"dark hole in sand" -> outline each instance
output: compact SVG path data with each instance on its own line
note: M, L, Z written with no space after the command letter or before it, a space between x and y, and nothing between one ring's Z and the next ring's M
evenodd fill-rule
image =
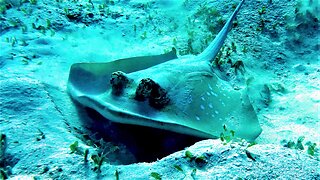
M110 143L115 144L120 148L113 153L110 153L107 157L108 163L113 164L121 164L123 165L140 162L152 162L162 158L171 154L177 151L182 150L187 147L192 145L197 142L204 139L200 138L191 136L154 128L132 125L117 123L112 122L105 118L94 110L89 108L85 108L87 114L91 120L91 124L89 128L91 132L89 133L95 134L97 138L102 138L106 143Z

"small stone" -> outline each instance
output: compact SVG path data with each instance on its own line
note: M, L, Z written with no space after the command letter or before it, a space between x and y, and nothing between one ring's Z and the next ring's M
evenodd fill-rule
M299 72L305 71L306 69L307 68L303 65L299 64L298 66L297 64L294 68L294 70L298 71Z

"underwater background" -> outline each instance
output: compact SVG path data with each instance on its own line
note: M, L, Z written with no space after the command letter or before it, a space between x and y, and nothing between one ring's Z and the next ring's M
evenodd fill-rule
M68 0L0 0L0 177L4 179L178 179L320 179L319 149L320 137L320 35L319 27L320 3L316 0L246 0L240 10L223 46L214 62L218 62L219 70L227 75L232 73L230 63L243 62L244 66L229 82L235 87L247 88L250 101L258 118L262 132L252 143L235 137L237 133L227 127L218 139L209 139L183 135L158 129L117 124L110 122L97 112L72 100L67 92L67 86L70 67L75 63L87 63L108 62L129 57L159 55L170 52L175 47L178 57L199 55L212 42L240 2L240 0Z

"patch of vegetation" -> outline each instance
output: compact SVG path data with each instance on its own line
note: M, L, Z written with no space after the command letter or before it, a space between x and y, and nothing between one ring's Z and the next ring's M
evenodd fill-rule
M79 145L78 141L76 141L69 146L69 147L71 151L71 153L76 153L74 152L81 153L79 146Z
M85 149L84 154L84 161L87 162L88 160L89 149Z
M78 141L74 141L76 142L72 143L69 147L71 151L71 153L75 153L79 155L83 155L84 159L84 162L87 162L88 161L89 149L87 149L83 150L83 149L79 147L79 145Z
M193 15L189 16L187 20L186 31L188 34L187 44L185 48L184 48L179 51L179 55L192 54L196 55L202 52L212 41L216 35L222 28L224 25L226 21L220 14L219 10L207 3L200 4L196 11ZM204 31L203 32L206 34L202 37L198 37L201 35L194 30L199 28L199 26L203 26ZM194 35L197 33L198 38L194 38ZM201 24L198 23L201 22Z
M0 0L0 14L5 14L6 10L11 8L14 7L20 6L22 2L19 1L21 0Z
M3 180L10 178L9 177L6 171L2 168L0 168L0 179Z
M218 33L223 26L225 22L226 21L222 19L222 17L217 9L213 7L209 7L207 3L203 3L205 4L201 4L194 15L194 18L203 20L204 24L211 33L214 34ZM218 23L218 24L216 23L217 21Z
M259 20L258 27L255 29L258 31L264 31L265 27L265 23L266 21L263 15L266 14L266 6L262 6L261 9L258 10L259 16Z
M196 167L200 168L204 167L207 163L207 156L205 154L198 156L194 156L191 152L187 150L186 152L185 150L185 157L190 163L191 161L191 163L196 165Z
M156 180L161 180L162 179L162 175L158 174L160 173L154 172L152 172L151 171L150 176Z
M230 74L230 70L233 69L232 72L237 76L239 71L242 75L245 73L245 67L243 61L239 60L233 63L232 59L232 55L235 53L237 53L237 47L235 43L233 42L231 42L231 44L224 45L219 52L215 58L212 62L212 66L218 68L221 72L225 73L229 72Z
M34 4L33 5L37 4L38 1L36 0L29 0L30 4Z
M38 133L36 137L36 141L41 141L39 140L45 139L45 134L39 129L38 128Z
M174 168L178 171L182 173L183 173L183 177L180 179L185 179L187 175L186 174L186 173L182 168L180 165L174 165Z
M197 169L194 168L191 173L191 176L193 179L194 180L196 179L196 175Z
M9 37L11 38L7 37L6 40L6 42L11 44L12 47L14 47L18 44L18 40L14 37Z
M0 4L0 14L4 14L7 9L7 5L3 4Z
M113 143L108 143L101 139L98 141L92 140L89 136L84 134L83 137L86 144L90 146L93 146L97 149L91 153L90 152L88 148L83 148L79 146L79 142L77 141L76 141L69 146L71 152L69 153L75 153L75 154L83 156L84 160L84 163L86 163L90 160L94 167L93 170L99 173L101 172L101 166L102 166L104 162L108 162L108 156L113 153L119 150L119 147L112 144ZM114 175L116 176L119 172Z
M46 19L45 24L46 25L39 24L38 26L36 23L32 23L32 28L39 31L41 33L45 35L48 31L50 32L50 36L54 36L55 35L55 31L52 28L52 24L50 20L48 19Z
M290 140L289 141L285 139L281 141L281 145L282 143L284 147L286 147L292 149L300 150L301 151L307 151L305 152L311 156L319 158L320 152L319 148L317 148L317 144L310 141L309 141L304 144L303 143L303 142L305 138L304 136L300 136L296 141ZM305 150L305 145L308 148Z
M239 71L240 71L242 75L245 73L245 67L243 61L239 60L237 61L232 65L231 64L231 68L234 68L235 74L237 75Z
M259 15L265 14L266 12L266 7L265 6L261 6L263 7L259 10L258 11Z
M4 134L0 132L0 179L8 179L10 174L11 174L11 168L10 166L6 166L6 157L7 141L7 136Z
M95 154L91 156L91 158L93 161L95 165L94 170L94 171L101 172L101 167L104 161L105 161L105 157L104 154L99 154L101 155L97 154Z
M225 125L223 125L223 131L220 135L220 139L223 143L225 145L235 139L235 132L236 131L227 129L227 126Z
M118 180L119 180L119 175L120 171L119 173L118 169L116 169L115 174L115 179Z
M145 30L140 36L141 39L144 40L147 38L147 32Z
M191 152L187 150L186 152L185 150L185 156L188 160L192 160L194 157L192 153Z
M308 141L305 145L308 147L307 152L309 155L314 156L315 156L315 153L320 150L316 148L316 143L312 143L311 141Z
M7 146L7 138L5 134L0 133L0 168L3 163L5 159L5 153Z

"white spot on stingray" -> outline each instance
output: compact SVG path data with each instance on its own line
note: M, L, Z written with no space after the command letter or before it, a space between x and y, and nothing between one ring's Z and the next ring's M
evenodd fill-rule
M222 105L225 107L226 106L224 102L222 102Z
M212 110L213 107L211 103L209 103L209 108L211 108Z
M216 114L220 114L219 113L216 109L215 112Z
M226 97L226 94L225 93L221 94Z
M200 121L200 117L196 116L196 120Z
M222 118L219 118L220 121L222 121Z
M210 84L208 84L209 89L212 90L212 88Z
M211 95L209 92L205 93L209 96Z
M201 100L205 101L205 98L201 96Z
M203 110L205 110L204 104L203 106L201 103L200 108Z
M218 97L218 95L212 91L211 90L211 94L215 96L216 97Z
M214 119L215 115L214 114L211 115Z

